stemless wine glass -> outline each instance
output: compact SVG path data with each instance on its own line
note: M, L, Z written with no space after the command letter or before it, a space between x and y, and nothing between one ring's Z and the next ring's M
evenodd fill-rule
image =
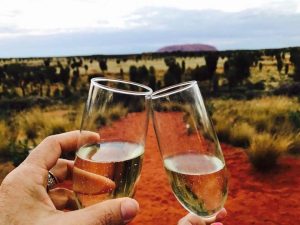
M173 192L178 200L183 206L187 210L197 215L209 218L214 217L219 210L223 207L227 196L227 176L224 159L220 145L207 112L198 86L196 81L190 81L165 88L155 92L152 95L152 112L154 127L165 169L167 173Z
M92 78L89 93L82 120L80 134L73 172L73 189L76 195L77 203L79 208L85 207L106 199L129 196L127 197L132 197L135 191L135 187L140 174L144 151L145 140L147 132L150 104L152 89L146 86L128 81L100 78Z

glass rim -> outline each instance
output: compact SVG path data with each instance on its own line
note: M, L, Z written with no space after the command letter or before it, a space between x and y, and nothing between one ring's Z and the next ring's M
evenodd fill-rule
M193 81L195 80L191 81L190 81L177 84L161 89L152 93L151 98L151 99L155 99L168 96L175 94L179 92L181 92L190 88L196 84L197 84L197 81ZM176 89L172 91L173 88L177 88ZM164 93L161 92L165 92L165 91L169 91L168 92ZM167 90L172 90L170 91ZM161 94L159 93L163 93Z
M91 83L92 85L102 89L104 89L108 91L111 91L122 94L134 95L145 96L151 95L153 92L153 90L149 87L145 85L139 83L128 81L116 79L106 78L97 77L91 79ZM107 81L111 82L127 84L135 86L140 87L147 90L148 91L134 91L121 89L107 86L108 85L101 84L97 82L99 81Z

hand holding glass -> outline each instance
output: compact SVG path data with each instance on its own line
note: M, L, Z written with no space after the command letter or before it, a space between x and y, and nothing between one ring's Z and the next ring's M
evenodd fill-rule
M112 198L125 197L133 197L136 184L140 175L144 151L144 147L148 124L150 97L152 90L146 86L131 82L101 78L95 78L91 80L91 85L82 120L79 140L73 172L73 189L76 194L79 208L88 206L101 201ZM99 141L95 143L95 138L91 138L91 134L95 134L100 136Z

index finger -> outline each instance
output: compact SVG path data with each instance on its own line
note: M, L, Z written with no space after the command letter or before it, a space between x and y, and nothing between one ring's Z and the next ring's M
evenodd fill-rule
M79 140L79 136L80 132L78 131L72 131L56 135L50 136L45 139L32 151L24 162L27 163L33 164L41 168L48 170L52 168L56 163L62 152L75 151ZM84 138L87 143L98 142L101 140L99 134L92 132L85 132Z

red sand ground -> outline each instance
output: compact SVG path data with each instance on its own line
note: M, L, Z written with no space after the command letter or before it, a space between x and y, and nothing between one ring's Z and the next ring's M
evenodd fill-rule
M300 158L286 157L280 159L278 168L270 173L262 174L254 171L249 163L246 155L242 149L233 148L222 144L222 148L230 175L229 186L229 195L225 206L229 214L223 224L225 225L288 225L300 223ZM148 134L144 162L141 177L135 198L139 201L141 210L139 214L134 221L129 223L134 225L141 224L155 224L168 225L177 224L178 220L187 213L177 201L173 195L168 183L163 167L159 152L154 130L150 124Z

